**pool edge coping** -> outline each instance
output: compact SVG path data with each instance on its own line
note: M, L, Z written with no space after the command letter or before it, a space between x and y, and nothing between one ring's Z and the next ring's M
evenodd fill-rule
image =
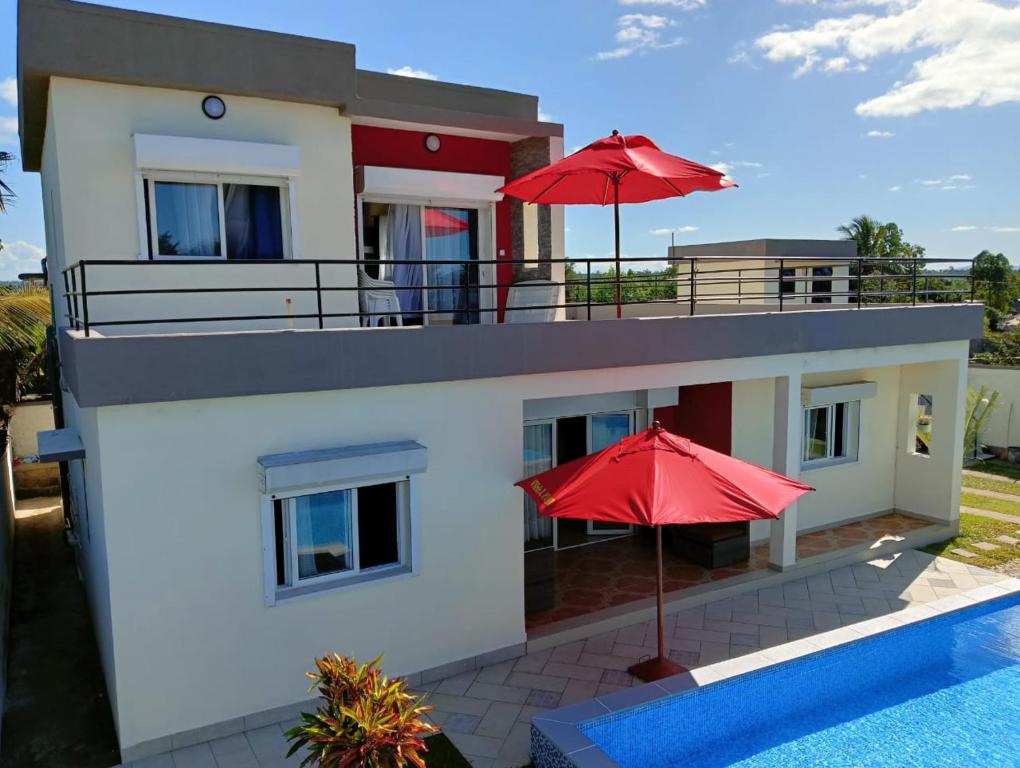
M605 768L618 765L579 729L581 725L594 719L785 662L933 618L1020 593L1020 578L1004 577L1000 581L974 588L926 603L920 603L898 611L709 665L704 666L655 682L647 683L576 703L533 716L531 724L532 757L537 768ZM548 756L557 762L542 763L535 755L542 745L549 751Z

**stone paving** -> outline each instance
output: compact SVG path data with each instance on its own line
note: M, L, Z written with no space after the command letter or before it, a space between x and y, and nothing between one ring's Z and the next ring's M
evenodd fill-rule
M1000 574L913 550L765 587L710 602L667 616L666 626L671 658L691 668L711 664L923 603L1002 580ZM434 710L431 717L477 768L513 768L529 763L530 719L537 713L640 683L625 671L632 663L655 653L655 624L649 620L432 683L423 687ZM286 746L282 733L289 723L266 727L128 764L132 768L263 768L298 765L298 759L284 760Z

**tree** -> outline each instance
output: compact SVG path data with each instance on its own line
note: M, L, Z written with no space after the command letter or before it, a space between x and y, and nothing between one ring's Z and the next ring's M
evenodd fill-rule
M894 222L883 223L867 215L856 216L849 224L840 225L837 229L846 239L856 241L858 257L873 262L860 264L861 289L866 303L902 301L904 295L912 291L912 276L919 271L913 260L924 258L925 247L907 242L900 227ZM859 267L855 264L850 273L857 276ZM853 281L849 290L856 291L858 287L857 282Z
M971 272L975 285L975 294L986 302L987 306L1002 312L1008 311L1011 301L1015 296L1014 291L1015 285L1013 268L1008 260L1002 253L994 254L987 250L983 250L974 259Z
M28 392L49 392L46 373L45 346L46 328L51 319L50 300L47 289L39 286L22 286L0 285L0 403L12 403Z
M8 205L12 202L15 196L12 189L0 178L0 213L5 213ZM10 152L0 151L0 173L4 172L13 158ZM0 239L0 250L3 249L2 239Z

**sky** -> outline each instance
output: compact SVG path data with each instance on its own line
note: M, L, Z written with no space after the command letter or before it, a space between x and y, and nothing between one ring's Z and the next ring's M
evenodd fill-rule
M277 0L133 0L109 5L355 43L358 67L537 94L543 118L563 123L568 153L616 130L650 136L664 150L725 170L740 187L622 208L623 252L631 259L661 260L672 235L678 244L769 237L833 238L837 226L860 214L898 223L909 241L923 245L932 258L970 258L983 249L1002 252L1020 266L1020 0L519 0L513 3L389 0L384 5L346 0L303 0L283 5ZM19 197L0 221L0 280L37 269L45 247L38 174L23 174L17 161L3 175ZM0 0L0 149L17 153L16 0ZM612 212L589 205L566 208L568 257L606 257L612 253Z

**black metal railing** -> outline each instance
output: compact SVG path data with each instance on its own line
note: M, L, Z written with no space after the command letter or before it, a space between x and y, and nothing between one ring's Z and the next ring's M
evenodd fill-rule
M358 320L361 326L399 314L405 324L427 323L430 317L441 316L445 322L466 323L502 321L507 313L538 309L573 321L615 317L618 304L625 316L660 315L694 315L698 313L861 308L874 305L974 302L977 284L970 274L970 259L873 259L702 257L676 260L659 269L637 269L648 262L622 261L618 300L613 258L590 259L457 261L263 260L82 260L62 270L66 324L88 336L93 328L268 322L293 324L297 320L322 329L331 321ZM231 314L177 312L174 307L161 315L117 306L118 298L146 299L149 305L161 296L203 296L239 296L265 294L286 295L287 311ZM359 283L358 269L377 275L380 268L390 272L403 265L419 276L392 288L394 296L421 292L423 307L372 311L364 299L387 288ZM541 280L540 285L555 288L560 301L507 306L506 292L536 287L533 277L544 270L549 274L561 272L560 280ZM283 270L288 279L281 282L278 274L246 284L217 285L211 279L213 269L236 270L242 268ZM429 284L428 270L452 267L459 277L454 284ZM337 308L331 298L354 293L358 300ZM292 296L313 298L294 312ZM452 306L428 308L432 297ZM143 270L154 270L139 281L131 278ZM162 271L173 274L173 285L162 280ZM184 275L194 285L177 285ZM649 307L645 313L633 307Z

